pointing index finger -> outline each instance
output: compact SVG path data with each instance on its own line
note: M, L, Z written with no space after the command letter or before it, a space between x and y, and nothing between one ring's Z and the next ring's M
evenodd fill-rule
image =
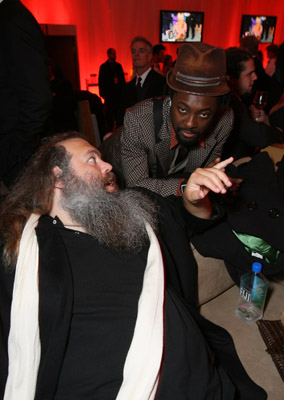
M220 162L213 167L214 168L219 169L223 169L227 166L233 162L234 158L232 157L229 158Z

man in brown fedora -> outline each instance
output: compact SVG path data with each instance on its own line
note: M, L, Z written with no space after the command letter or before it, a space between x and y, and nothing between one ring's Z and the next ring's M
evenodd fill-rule
M104 157L113 165L117 175L124 180L126 186L140 186L151 190L164 196L180 194L183 184L194 170L199 167L205 167L215 162L220 155L224 144L232 128L233 118L233 112L225 104L226 95L230 92L226 76L226 59L224 50L204 43L184 44L180 48L175 66L167 75L167 82L170 89L170 96L162 99L151 99L138 103L125 114L123 130L120 136L120 143L115 145L116 150L107 154L102 151Z

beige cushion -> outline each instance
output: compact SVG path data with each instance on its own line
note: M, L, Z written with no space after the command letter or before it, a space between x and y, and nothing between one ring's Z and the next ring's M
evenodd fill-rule
M208 257L204 257L196 250L192 244L191 245L194 256L197 262L198 268L198 305L201 305L209 301L217 296L229 288L234 285L234 283L227 271L223 260Z
M281 144L277 144L269 146L261 150L262 151L267 151L274 164L275 167L277 163L277 162L281 161L282 158L284 154L284 150L283 146L284 146L281 142Z

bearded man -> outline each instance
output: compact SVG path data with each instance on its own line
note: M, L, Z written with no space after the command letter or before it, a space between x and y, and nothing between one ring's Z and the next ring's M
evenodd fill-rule
M193 298L191 290L196 284L196 267L188 245L186 231L201 230L217 222L221 212L208 200L208 191L223 193L232 184L222 169L233 160L229 159L211 168L198 170L191 175L183 198L162 199L158 196L134 191L118 191L111 165L102 160L99 152L78 134L70 133L48 139L34 156L26 170L3 202L1 209L1 227L3 254L0 270L0 344L0 394L5 400L122 399L232 399L265 399L264 391L250 380L236 355L232 341L227 332L202 318L191 304Z

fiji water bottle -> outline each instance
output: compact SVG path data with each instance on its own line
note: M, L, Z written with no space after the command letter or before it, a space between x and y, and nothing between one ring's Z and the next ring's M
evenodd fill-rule
M236 309L236 313L237 317L245 322L245 323L250 324L262 318L266 294L267 292L268 284L264 277L261 273L262 266L259 262L254 262L252 266L252 270L241 276L240 283L240 289L239 296L238 305Z

